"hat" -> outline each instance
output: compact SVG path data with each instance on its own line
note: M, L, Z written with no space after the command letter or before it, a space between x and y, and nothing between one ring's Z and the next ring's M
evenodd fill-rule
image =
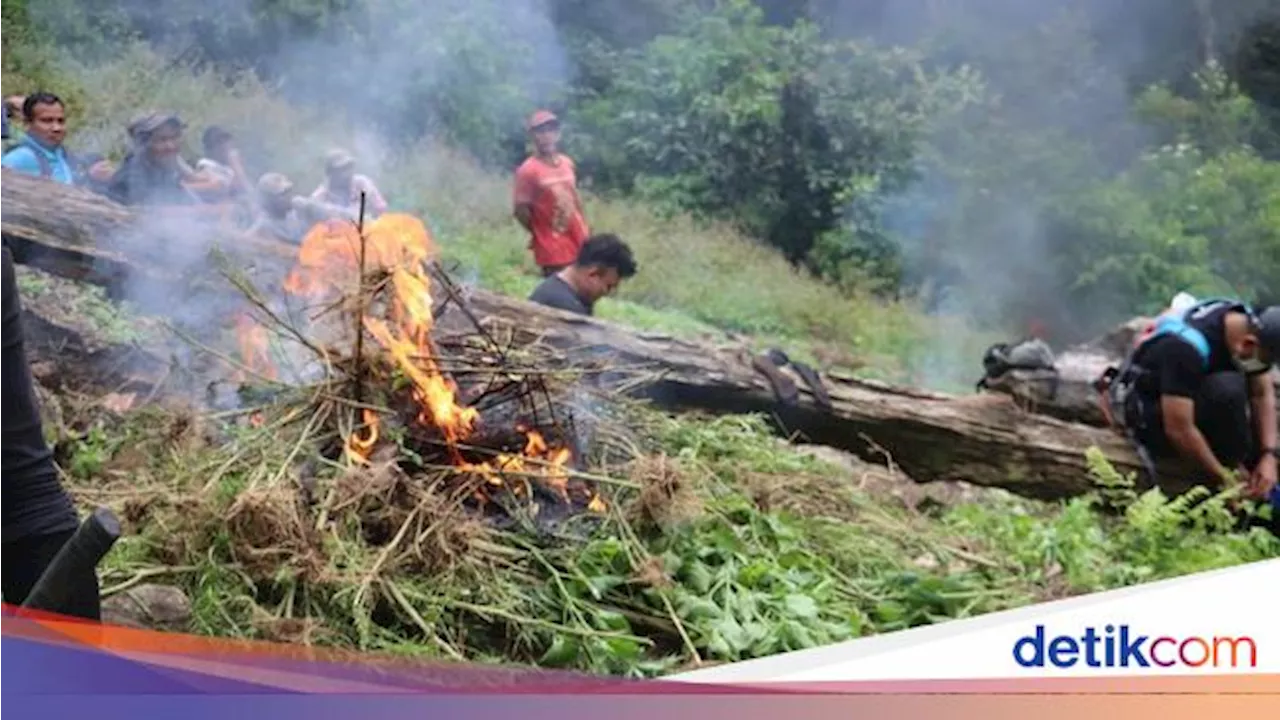
M355 158L349 153L344 150L338 149L334 149L325 154L325 164L326 170L331 171L351 166L355 163Z
M135 138L147 136L165 126L172 124L181 129L185 128L185 124L181 120L179 116L173 113L158 111L148 111L135 116L128 126L128 132L130 136Z
M1256 321L1258 341L1271 362L1276 363L1280 362L1280 304L1268 308L1257 315Z
M538 110L531 115L527 121L526 125L528 130L532 130L543 125L550 123L558 123L559 119L555 114L548 110Z
M269 172L260 177L257 184L257 188L260 194L267 196L280 196L285 194L293 189L293 184L287 177L280 173L274 172Z

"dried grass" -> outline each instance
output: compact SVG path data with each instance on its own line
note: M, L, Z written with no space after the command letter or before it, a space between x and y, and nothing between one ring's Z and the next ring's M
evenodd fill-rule
M682 467L679 462L664 455L638 457L630 465L628 472L630 478L640 485L640 491L626 508L626 518L637 527L653 526L664 532L671 532L700 516L704 508L696 488L696 476Z

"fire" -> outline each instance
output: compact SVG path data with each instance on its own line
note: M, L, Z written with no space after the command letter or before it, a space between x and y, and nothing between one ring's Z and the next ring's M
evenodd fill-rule
M461 463L462 469L480 474L490 483L496 485L502 485L500 473L538 476L543 483L553 489L567 502L568 498L568 464L572 458L572 453L566 448L550 448L541 434L535 430L525 430L526 443L520 455L504 453L489 461L481 463Z
M527 440L521 454L504 454L480 464L464 460L460 446L475 432L480 419L478 410L459 403L456 386L439 368L430 335L434 322L431 297L432 283L426 266L437 251L423 222L406 214L388 213L364 228L363 247L360 230L349 222L335 221L317 224L303 239L295 266L282 285L289 294L314 298L336 293L350 297L363 288L382 282L390 304L387 320L373 314L373 308L366 308L360 318L362 326L412 384L412 395L418 406L417 423L440 430L455 466L483 477L491 486L503 485L502 473L533 475L567 500L570 449L550 446L539 432L522 428ZM356 462L366 461L379 437L377 414L364 410L364 433L356 431L346 444L347 457ZM593 510L603 510L603 501L595 495L590 503ZM363 266L365 278L359 278Z
M367 461L379 437L378 420L376 413L368 409L362 409L362 415L367 432L365 436L361 437L359 431L354 432L347 442L346 449L347 455L353 462L362 463Z
M268 353L268 339L266 329L259 324L248 313L241 313L235 320L235 330L243 366L252 372L272 380L276 379L275 367ZM243 381L245 373L238 370L239 381Z

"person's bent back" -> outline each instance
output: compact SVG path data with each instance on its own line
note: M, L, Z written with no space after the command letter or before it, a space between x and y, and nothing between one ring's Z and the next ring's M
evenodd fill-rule
M1165 318L1161 331L1139 345L1131 359L1136 370L1132 393L1126 402L1124 424L1131 428L1139 445L1157 456L1181 455L1207 472L1211 480L1244 481L1250 494L1264 499L1276 484L1277 441L1275 389L1270 370L1280 355L1280 306L1256 314L1243 304L1230 301L1205 302L1189 310L1185 316Z

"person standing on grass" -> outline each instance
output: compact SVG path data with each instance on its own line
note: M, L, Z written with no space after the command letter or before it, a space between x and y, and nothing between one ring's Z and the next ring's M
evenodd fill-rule
M520 165L516 172L513 193L514 217L530 234L529 248L544 277L551 277L573 263L589 233L577 187L576 167L572 159L559 151L560 124L556 114L540 109L529 118L527 126L536 151Z
M550 307L587 316L593 315L594 305L598 300L613 293L623 280L634 276L638 269L632 252L628 245L612 233L593 236L586 241L572 264L545 278L533 292L529 300Z
M79 523L73 502L60 483L52 453L45 440L32 378L25 353L21 315L22 311L10 248L6 245L2 249L3 337L2 392L3 415L2 477L4 495L2 509L2 592L5 603L22 604L63 545L74 535ZM89 570L76 577L70 593L70 606L61 610L69 615L95 621L101 621L100 590L96 572Z
M313 201L341 209L353 217L358 217L361 199L361 193L365 193L365 220L372 220L387 212L388 204L373 180L367 176L355 172L356 162L354 156L344 150L336 149L327 153L325 157L325 181L314 190L311 196Z

